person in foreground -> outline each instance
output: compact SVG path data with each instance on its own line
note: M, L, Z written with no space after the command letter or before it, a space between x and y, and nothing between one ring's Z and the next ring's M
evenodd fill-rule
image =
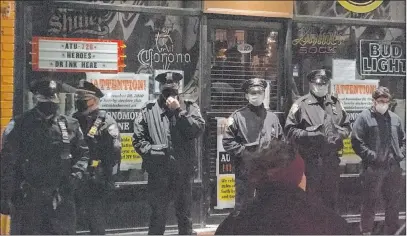
M394 113L388 110L391 97L389 90L385 87L379 87L374 92L372 96L373 100L373 106L360 114L355 121L351 136L352 145L357 155L361 156L363 168L361 173L362 187L362 205L361 222L360 226L362 234L370 235L373 229L375 213L375 207L382 193L385 201L385 223L384 234L393 234L397 231L398 227L402 179L402 172L399 162L405 158L405 135L401 119Z
M214 235L327 235L344 235L349 234L349 228L347 223L342 217L332 210L320 204L313 202L308 198L305 191L306 187L306 179L304 173L304 162L300 156L295 154L294 149L288 144L282 141L274 140L270 143L270 148L260 153L253 154L250 158L249 171L249 178L250 184L254 185L256 189L254 200L243 210L238 215L232 214L227 217L219 226Z

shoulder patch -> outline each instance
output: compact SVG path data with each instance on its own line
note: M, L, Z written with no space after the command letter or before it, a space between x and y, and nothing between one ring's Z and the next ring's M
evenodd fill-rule
M291 114L295 114L299 109L299 105L296 103L294 103L291 108L289 112Z
M108 127L108 132L113 138L117 138L119 135L119 129L117 125L115 124L113 124Z
M3 135L6 136L13 130L15 125L15 121L13 120L11 120L6 127L4 131Z

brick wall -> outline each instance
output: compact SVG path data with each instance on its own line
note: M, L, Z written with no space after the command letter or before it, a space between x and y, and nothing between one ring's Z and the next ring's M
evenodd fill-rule
M13 106L13 98L14 88L13 84L14 66L14 43L15 39L14 35L15 19L15 1L1 1L1 55L1 65L0 98L0 126L1 130L0 139L1 141L1 136L6 126L10 120L12 116Z

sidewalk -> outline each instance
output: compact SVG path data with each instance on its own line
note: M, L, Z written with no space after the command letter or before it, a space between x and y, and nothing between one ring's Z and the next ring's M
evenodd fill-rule
M194 228L194 230L197 234L199 236L207 236L214 235L215 232L218 226L218 224L214 224L212 225L206 225L206 227L204 228ZM133 232L115 233L108 233L105 235L147 235L148 232L146 231L131 231ZM178 235L178 230L175 230L167 229L164 234L165 235Z

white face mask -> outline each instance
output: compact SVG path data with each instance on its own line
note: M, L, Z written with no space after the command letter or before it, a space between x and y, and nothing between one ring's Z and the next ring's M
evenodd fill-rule
M389 104L381 104L379 103L375 105L375 109L378 113L383 114L388 110L389 106Z
M327 95L328 93L328 87L327 83L326 85L319 85L311 83L310 85L310 89L315 96L319 97L323 97Z
M265 96L264 92L260 94L246 94L246 97L250 104L252 104L254 106L258 106L262 105L262 104L264 100Z

